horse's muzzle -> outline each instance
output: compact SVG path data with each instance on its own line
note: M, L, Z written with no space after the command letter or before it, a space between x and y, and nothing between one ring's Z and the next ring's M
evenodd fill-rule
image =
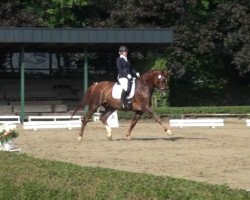
M163 86L165 87L158 87L158 88L161 92L165 92L168 88L168 87Z

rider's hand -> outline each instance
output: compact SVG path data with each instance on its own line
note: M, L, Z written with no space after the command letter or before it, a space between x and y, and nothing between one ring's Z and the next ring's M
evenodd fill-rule
M140 77L140 75L138 71L136 74L137 77Z
M128 79L131 79L132 77L129 73L127 76Z

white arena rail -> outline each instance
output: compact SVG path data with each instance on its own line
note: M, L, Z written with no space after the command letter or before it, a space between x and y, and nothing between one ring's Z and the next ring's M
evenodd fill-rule
M32 129L34 130L46 128L65 128L69 129L69 130L73 128L77 128L81 127L81 116L73 116L71 120L71 116L29 116L28 119L28 121L23 123L23 128L26 129Z
M117 111L115 111L108 117L107 121L107 125L108 124L110 128L115 128L119 127L119 124ZM94 122L98 122L100 118L101 114L100 112L97 112L93 114L92 121Z
M101 115L101 113L97 112L95 112L92 117L92 121L97 122L98 122Z
M250 126L250 119L246 119L246 122L247 126Z
M169 120L170 126L175 127L205 127L210 127L214 128L220 126L224 126L224 119L218 119L211 118L207 119L173 119Z
M0 116L0 124L20 124L20 116L9 116L5 115L7 116Z

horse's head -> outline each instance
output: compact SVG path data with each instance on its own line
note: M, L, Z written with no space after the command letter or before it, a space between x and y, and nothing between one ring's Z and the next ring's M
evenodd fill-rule
M169 79L170 73L165 70L153 70L148 72L147 72L141 76L140 80L146 85L149 85L153 90L153 88L157 88L163 91L167 89L168 85L168 83L167 85Z
M163 70L161 71L156 71L156 74L154 78L154 83L155 87L161 90L162 91L166 90L168 87L169 73L167 71Z

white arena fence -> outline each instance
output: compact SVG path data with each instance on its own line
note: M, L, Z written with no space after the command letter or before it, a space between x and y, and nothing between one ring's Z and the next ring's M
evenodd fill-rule
M67 129L77 128L81 127L81 116L73 116L72 120L70 116L29 116L28 121L23 123L23 128L26 129L34 129L34 130L42 128L69 128ZM209 118L205 119L204 118L200 119L171 119L169 120L170 126L175 127L212 127L212 128L225 126L224 125L224 119ZM11 115L10 116L6 115L2 115L4 116L0 116L0 124L20 124L20 117ZM114 113L115 117L113 115L111 118L115 118L115 120L113 119L112 120L115 125L111 124L109 124L113 127L119 127L117 113ZM93 116L93 121L98 121L99 119L100 113L95 113L94 118ZM250 119L246 119L246 124L249 128L250 126Z
M110 128L115 128L119 127L119 124L117 111L115 111L108 117L107 121L107 125L108 124ZM96 112L95 114L94 112L92 119L94 122L98 122L100 118L101 114L100 112Z
M29 116L28 119L28 121L23 123L23 128L26 129L32 129L34 130L48 128L46 129L55 128L65 128L69 129L69 130L73 128L77 128L81 127L81 116L73 116L71 120L71 116Z
M250 126L250 119L246 119L246 122L247 126Z
M107 121L107 125L108 124L110 128L118 128L119 126L118 116L117 111L115 111L108 117Z
M181 127L179 128L186 127L212 127L212 128L224 126L224 119L220 119L211 118L207 119L172 119L169 121L170 125L170 126L175 127Z
M20 117L18 116L9 116L5 115L7 116L3 115L5 116L0 116L0 124L20 124Z
M101 114L100 112L95 112L92 117L92 121L97 122L99 121Z

